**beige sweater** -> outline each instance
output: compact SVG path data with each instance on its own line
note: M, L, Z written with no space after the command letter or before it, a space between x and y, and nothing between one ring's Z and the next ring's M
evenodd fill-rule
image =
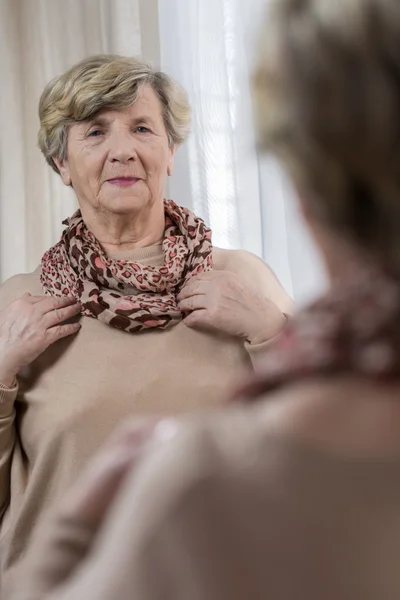
M33 530L49 507L55 503L75 479L88 460L119 422L129 417L202 411L218 404L224 396L227 384L244 369L263 362L268 344L253 347L239 340L222 335L191 330L182 323L171 329L131 335L84 316L81 331L73 338L62 340L51 347L18 377L19 390L0 389L0 484L1 532L0 542L2 599L7 597L7 585L17 576L20 561L30 542ZM215 249L214 254L215 268L237 272L256 288L275 302L283 312L291 312L291 302L267 266L254 256L242 251L225 251ZM27 275L19 275L6 282L0 290L0 310L26 292L42 295L39 272ZM119 257L155 265L162 264L161 246L156 246Z
M389 457L345 457L294 437L274 434L271 425L272 412L268 401L263 405L222 415L217 414L185 426L175 439L154 446L145 459L129 474L101 530L94 539L84 524L66 519L60 514L44 528L12 600L398 600L400 596L400 499L400 454Z

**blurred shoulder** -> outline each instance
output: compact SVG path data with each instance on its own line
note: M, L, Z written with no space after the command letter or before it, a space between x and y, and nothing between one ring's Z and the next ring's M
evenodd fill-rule
M18 274L5 281L0 287L0 308L3 308L16 299L28 292L34 295L44 295L40 280L40 267L31 273Z
M188 501L192 507L204 505L206 497L212 497L214 501L232 497L232 485L239 490L246 486L257 486L264 477L269 486L287 476L298 457L302 457L301 449L307 450L307 459L312 456L317 457L328 452L336 456L347 452L343 422L349 418L348 402L343 401L343 386L357 386L357 383L336 382L332 383L317 379L309 382L296 383L267 394L252 404L238 404L198 417L192 417L179 425L175 436L160 445L156 440L153 450L144 462L141 476L137 475L136 483L145 483L141 500L145 497L155 497L154 503L164 508L157 514L163 518L175 508L180 512ZM348 439L349 448L353 442Z
M125 491L118 507L118 514L123 516L124 523L140 523L140 532L135 531L134 540L143 549L155 544L159 549L176 548L182 544L182 539L176 546L174 538L185 530L190 537L184 541L182 552L186 552L189 544L196 544L202 537L201 532L208 531L207 539L214 536L219 522L216 515L225 514L228 506L232 517L236 520L239 512L243 514L243 510L253 514L248 501L251 496L255 500L260 496L252 494L264 480L268 491L281 476L282 452L286 454L286 445L268 432L269 426L261 425L253 411L235 410L224 414L215 414L195 422L182 424L174 438L151 448L145 459L132 473L131 482L127 481ZM227 522L224 518L220 523L224 530L216 536L225 539ZM233 504L238 508L241 503L240 510L233 509ZM238 501L241 494L244 503Z
M259 441L254 437L253 419L249 420L242 410L226 411L216 411L208 417L192 417L171 430L171 422L161 422L141 459L135 462L116 500L99 538L96 572L92 571L93 579L106 572L108 589L113 590L125 580L134 596L147 599L165 597L165 590L185 590L184 597L191 597L190 591L196 591L199 598L232 597L228 594L211 594L203 588L210 583L210 565L220 564L231 550L232 532L243 514L251 515L253 523L260 512L255 512L247 499L257 496L249 493L249 486L266 480L266 471L271 471L265 460L272 462L273 452L259 451ZM109 566L115 559L116 552L125 559L120 562L121 568L109 570ZM265 501L258 501L258 506L265 516ZM248 545L240 543L235 547L247 551ZM189 563L187 558L196 569L181 568ZM129 576L125 571L129 564Z
M240 406L213 412L199 417L192 417L178 425L175 435L165 441L155 437L154 444L140 468L136 471L135 482L137 486L144 484L145 496L155 498L155 505L161 501L161 495L155 493L156 489L161 490L165 506L180 505L183 497L192 497L193 491L202 488L204 484L214 481L220 481L229 473L236 473L239 479L241 473L246 472L250 466L249 459L253 467L258 464L265 469L265 456L272 457L272 450L276 443L276 433L280 439L280 426L276 427L273 419L265 418L263 406L250 407ZM154 485L154 495L149 493ZM146 511L150 508L147 503Z
M230 250L218 248L214 248L214 267L216 270L229 271L235 273L259 293L275 302L282 312L291 315L294 311L294 305L293 301L283 288L277 276L267 263L257 256L245 250Z

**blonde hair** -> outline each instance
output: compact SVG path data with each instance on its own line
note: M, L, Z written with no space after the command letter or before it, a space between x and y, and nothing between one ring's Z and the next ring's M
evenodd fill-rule
M278 156L284 164L313 216L379 261L399 265L400 258L400 0L273 0L263 31L254 83L256 111L262 147Z
M172 78L161 72L154 70L149 63L139 58L133 58L114 55L96 55L81 61L65 73L48 84L42 93L39 104L40 129L38 137L39 146L47 161L55 171L59 171L53 159L67 159L67 150L68 130L72 124L89 119L103 109L126 109L134 103L144 85L150 85L156 93L162 105L164 123L170 146L183 144L189 134L191 118L191 111L186 92Z

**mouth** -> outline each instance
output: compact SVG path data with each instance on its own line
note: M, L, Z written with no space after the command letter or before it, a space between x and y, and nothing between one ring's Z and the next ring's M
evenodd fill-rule
M140 179L132 177L116 177L111 179L107 180L107 183L119 187L129 187L133 186L140 181Z

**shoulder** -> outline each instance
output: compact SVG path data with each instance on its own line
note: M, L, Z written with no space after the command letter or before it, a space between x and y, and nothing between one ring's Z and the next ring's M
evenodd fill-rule
M206 507L213 513L232 503L232 498L239 497L243 489L268 496L268 490L280 485L293 472L292 465L302 465L303 457L319 456L344 454L331 439L337 435L343 443L343 435L339 432L348 413L331 407L332 399L336 397L341 388L317 382L294 385L267 395L255 404L236 406L186 421L181 425L173 438L155 445L134 475L131 489L141 515L147 522L150 530L161 528L168 522L203 518ZM338 424L332 437L329 427L336 418ZM145 498L154 498L146 504ZM262 482L268 481L265 490Z
M192 418L179 426L175 436L163 442L156 438L146 457L135 471L131 489L133 493L131 499L137 501L137 508L145 519L156 525L157 520L165 518L188 501L191 502L200 490L209 490L223 482L229 473L236 478L238 485L243 473L251 467L261 466L265 470L264 456L268 455L272 458L275 437L270 435L273 431L265 419L260 419L259 410L241 406L229 410L215 411L211 414ZM155 500L143 504L144 498ZM274 469L271 458L270 465Z
M240 277L250 286L258 292L274 302L283 313L291 315L294 311L294 305L293 301L283 288L278 278L270 266L257 256L245 250L229 250L218 248L214 248L214 268L217 270L228 271L234 273Z
M261 451L254 437L254 428L249 428L243 410L238 414L216 412L208 418L193 418L179 426L173 438L154 441L140 461L135 464L128 475L99 537L96 568L92 569L87 580L89 585L105 572L109 591L128 584L133 596L147 599L163 597L168 590L184 589L188 598L195 589L199 597L218 598L226 594L209 593L213 566L220 564L217 573L224 573L222 566L230 553L232 559L240 558L248 562L246 554L251 538L258 526L255 520L262 519L267 510L264 499L258 494L249 493L249 487L262 485L266 489L276 489L269 477L267 486L263 482L275 469L272 451ZM250 514L252 523L244 540L240 530ZM109 565L115 564L115 551L124 558L110 572ZM181 568L188 563L188 556L193 569ZM242 538L239 544L231 544L237 540L237 534Z
M259 482L268 477L268 483L274 487L274 483L280 476L285 445L275 441L259 423L254 415L248 419L245 409L236 414L214 415L209 419L203 419L191 424L186 423L173 439L160 445L158 449L150 450L145 460L134 471L126 486L115 512L120 523L140 523L140 534L135 527L135 540L142 549L154 543L160 548L175 547L174 538L185 532L188 537L183 546L200 541L203 532L208 531L208 536L226 536L230 527L226 520L228 512L235 521L239 515L232 512L233 504L246 511L246 497L250 490L258 488ZM220 523L224 530L216 533ZM226 517L219 523L219 514Z
M34 295L43 295L43 291L40 280L40 269L33 271L35 272L24 274L18 274L5 281L0 287L0 309L6 306L14 300L20 297L24 294L28 292Z
M393 419L394 411L398 408L399 386L397 382L382 384L347 374L337 374L333 377L319 376L288 384L281 389L260 398L259 403L265 406L264 416L268 421L268 426L286 437L342 457L371 456L385 452L399 452L400 424L397 419Z
M269 266L257 256L245 250L231 250L215 247L213 252L214 264L216 270L228 270L242 274L249 268L255 272L264 273L267 271L273 273Z

